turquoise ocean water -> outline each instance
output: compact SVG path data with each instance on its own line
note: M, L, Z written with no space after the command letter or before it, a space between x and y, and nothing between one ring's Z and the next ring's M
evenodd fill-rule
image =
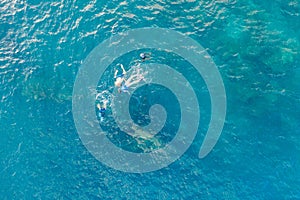
M300 2L296 0L259 1L255 0L235 0L205 1L191 0L161 1L157 0L141 1L96 1L65 0L48 2L33 0L1 0L0 5L0 142L0 199L300 199L300 20ZM177 65L178 70L199 82L200 87L195 88L198 97L203 99L202 107L204 111L197 136L189 149L181 158L164 169L144 174L133 174L117 171L106 166L95 159L83 145L75 128L72 113L72 91L77 72L84 60L97 45L115 34L135 28L160 27L176 30L188 35L202 45L213 58L223 79L227 96L227 115L222 135L211 153L203 159L198 159L199 148L203 140L209 119L209 95L200 77L185 71L184 64ZM174 117L169 120L170 127L166 129L168 134L159 138L166 143L173 138L178 118L177 102L159 98L161 92L172 97L169 91L162 88L152 98L150 90L156 90L150 87L142 88L139 93L151 96L143 99L133 99L133 111L147 113L150 104L154 102L165 104ZM127 137L123 135L117 137L113 136L110 140L128 150L141 151L146 147L134 148ZM154 51L152 62L173 63L164 52ZM120 62L129 64L131 55L120 58ZM147 122L147 117L140 119L142 124Z

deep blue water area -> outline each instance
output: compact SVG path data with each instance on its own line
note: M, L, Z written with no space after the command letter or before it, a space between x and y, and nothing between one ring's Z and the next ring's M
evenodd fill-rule
M24 0L1 0L0 5L0 148L0 199L300 199L300 17L300 2L296 0L223 0L215 1L189 0L163 1L159 0L139 1L88 1L72 0L50 1ZM201 116L200 125L195 139L189 149L177 160L166 168L147 173L126 173L110 168L94 158L81 142L74 123L72 111L72 92L77 73L90 52L103 41L117 34L131 29L145 27L158 27L175 30L189 36L203 46L213 59L222 77L226 91L227 101L227 116L221 136L212 151L203 160L197 157L206 132L210 117L210 104L208 91L201 77L194 72L188 63L169 52L147 49L153 55L149 63L163 63L172 66L189 79L200 101ZM166 106L169 115L166 128L155 137L163 146L175 136L180 113L177 101L168 89L150 84L138 90L131 101L131 111L133 120L141 125L149 123L147 112L152 104L159 103ZM145 140L143 145L137 143L130 137L116 128L113 122L98 124L108 131L108 136L113 143L129 151L136 152L145 152L145 145L155 150L155 144ZM97 90L112 91L113 81L114 65L121 61L128 70L139 51L129 53L115 60L101 79ZM112 118L110 108L107 113L107 121Z

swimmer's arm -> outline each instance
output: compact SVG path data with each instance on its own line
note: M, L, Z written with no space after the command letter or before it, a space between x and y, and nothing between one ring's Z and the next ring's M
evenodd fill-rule
M120 65L123 72L121 72L125 75L126 74L126 70L125 70L123 65L121 63Z
M116 78L118 71L117 69L114 74L114 78Z
M151 53L152 52L148 53L147 52L145 60L150 60L151 58Z
M152 53L148 54L144 60L150 60L151 58L151 54Z

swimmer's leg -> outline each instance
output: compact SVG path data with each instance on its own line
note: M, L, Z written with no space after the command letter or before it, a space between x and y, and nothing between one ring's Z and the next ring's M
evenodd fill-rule
M106 109L107 108L107 104L108 100L105 100L103 103L103 108Z
M129 87L133 85L137 84L143 80L143 77L138 79L128 83L126 81L126 86Z
M127 81L129 83L135 78L139 76L139 74L133 74L135 75L131 75L125 82L127 86Z

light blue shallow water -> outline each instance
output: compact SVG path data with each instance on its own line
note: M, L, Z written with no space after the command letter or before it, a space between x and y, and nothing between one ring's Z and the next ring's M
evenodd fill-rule
M254 0L200 1L195 0L183 1L70 1L42 2L34 0L24 1L13 1L3 0L0 4L0 91L1 95L0 114L0 199L7 199L101 199L276 199L300 199L300 84L300 2L296 0L274 1L258 1ZM75 127L72 114L72 91L77 72L84 60L93 49L104 40L120 32L143 27L156 27L169 28L187 34L205 47L214 60L223 78L227 96L227 116L223 131L219 141L211 153L203 159L198 159L198 151L203 140L210 112L207 89L199 77L194 77L199 83L201 87L195 89L203 100L204 113L196 139L186 153L178 160L166 168L153 172L142 174L130 174L114 170L97 161L82 144ZM172 63L163 52L153 52L153 62L161 59L165 63ZM140 109L146 112L148 107L141 99ZM163 140L167 143L173 136L171 131ZM175 100L170 108L177 115ZM126 138L111 139L126 144ZM182 73L187 73L184 68L180 68ZM171 122L176 123L176 116ZM124 58L123 63L130 62ZM152 96L152 101L158 100Z

